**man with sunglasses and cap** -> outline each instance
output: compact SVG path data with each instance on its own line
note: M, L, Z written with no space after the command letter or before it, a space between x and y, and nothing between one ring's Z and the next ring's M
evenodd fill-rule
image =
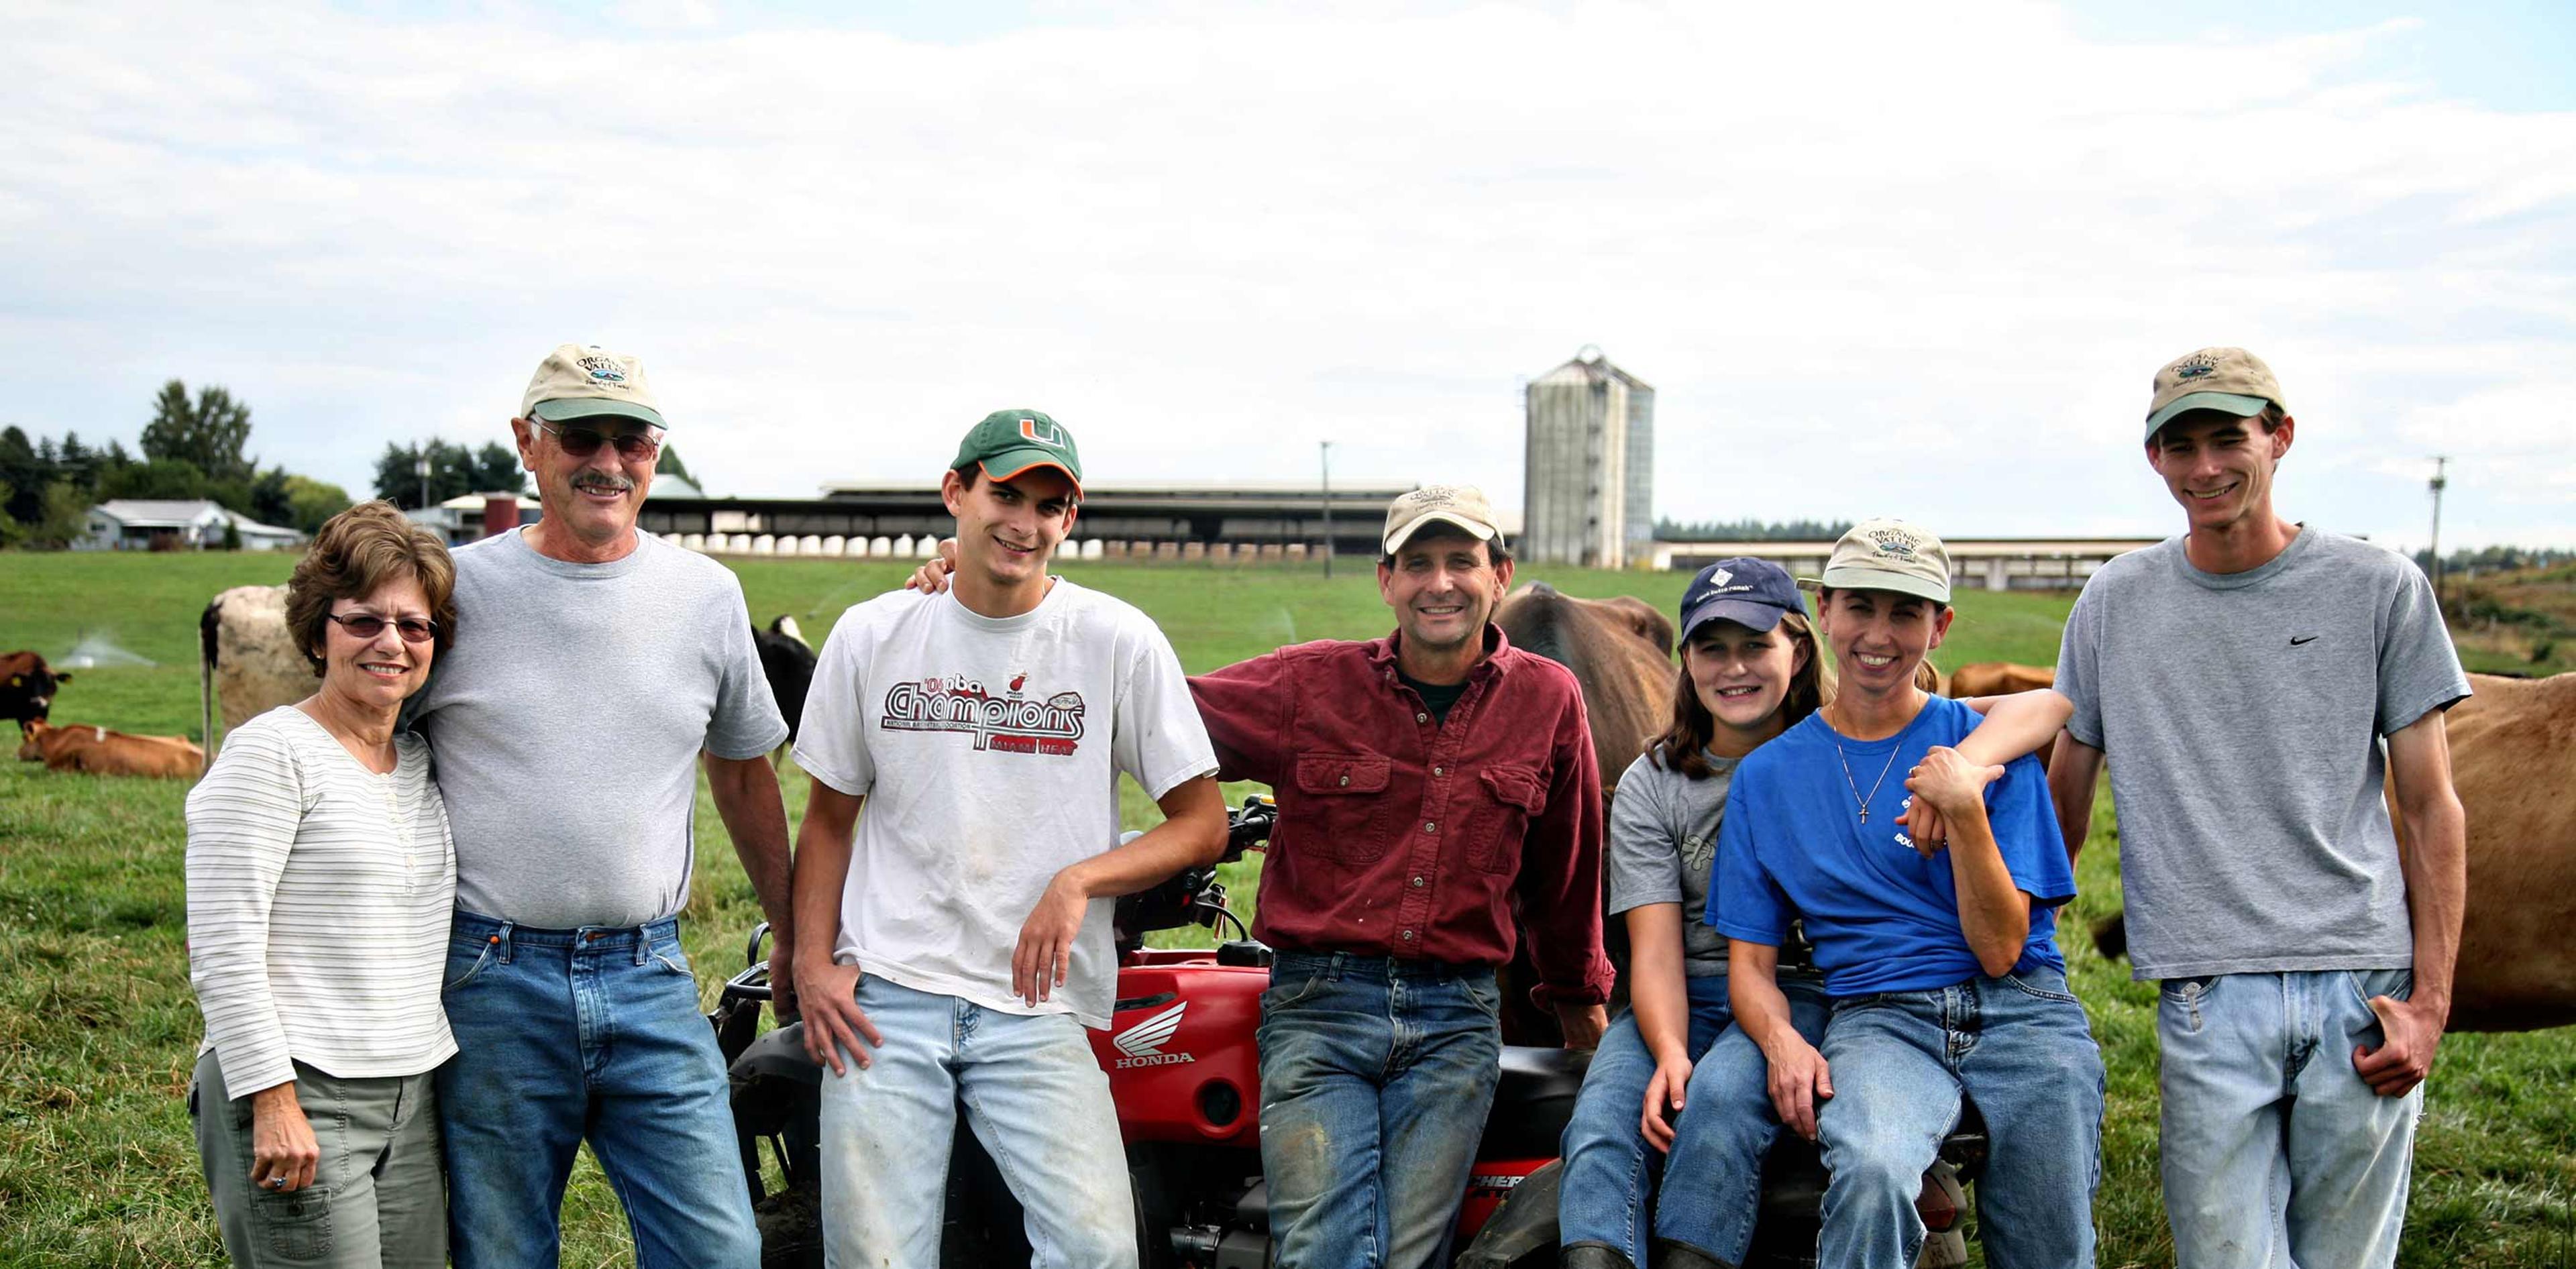
M455 551L459 624L478 632L446 653L410 715L431 742L456 844L459 895L443 1001L461 1052L438 1076L453 1256L460 1268L552 1266L559 1256L561 1198L578 1148L586 1139L627 1211L640 1267L755 1266L760 1247L731 1118L726 1075L677 931L677 915L691 897L696 779L702 762L718 810L777 937L772 965L782 987L793 975L785 815L768 755L788 734L755 654L741 586L728 569L635 529L667 423L639 360L600 348L565 344L544 358L511 425L521 459L538 486L542 520Z
M1111 928L1115 900L1222 854L1227 822L1212 755L1175 653L1154 623L1132 606L1049 573L1048 563L1078 517L1082 468L1070 431L1038 410L1001 410L970 429L940 487L957 524L957 572L943 594L890 593L854 606L839 618L820 653L794 753L814 782L798 841L795 881L807 1054L828 1069L821 1092L822 1224L834 1264L933 1269L940 1261L947 1160L959 1106L1022 1206L1035 1263L1095 1269L1136 1265L1138 1241L1116 1110L1085 1029L1110 1025L1117 971ZM1119 775L1131 776L1165 813L1163 824L1120 843Z
M1382 640L1303 643L1190 680L1226 778L1262 780L1275 788L1280 814L1264 868L1255 934L1277 951L1260 1027L1261 1139L1278 1267L1441 1265L1496 1085L1500 1046L1496 969L1511 958L1519 922L1528 928L1541 981L1532 993L1554 1008L1572 1047L1597 1044L1613 976L1601 943L1602 808L1600 783L1578 683L1564 666L1512 647L1490 619L1509 587L1513 565L1488 500L1475 487L1431 485L1396 498L1386 520L1377 579L1398 628Z
M2423 572L2390 550L2277 515L2272 486L2297 430L2273 371L2246 349L2215 346L2184 355L2157 371L2143 433L2145 457L2187 517L2185 534L2109 562L2088 581L2064 629L2056 686L2075 706L2050 774L2069 841L2079 841L2106 758L2118 816L2129 950L2138 980L2160 980L2161 1151L2165 1206L2182 1269L2243 1264L2389 1266L2398 1253L2423 1086L2446 1022L2465 891L2465 817L2452 784L2443 712L2471 692ZM2393 832L2386 786L2407 832Z

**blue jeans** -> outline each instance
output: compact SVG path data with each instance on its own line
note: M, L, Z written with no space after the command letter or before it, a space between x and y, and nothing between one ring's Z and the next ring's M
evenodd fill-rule
M1979 1237L1990 1265L2000 1268L2091 1266L2095 1242L2090 1203L2098 1180L2104 1070L2083 1009L2055 969L1976 979L1949 988L1853 997L1836 1002L1821 1049L1837 1093L1819 1111L1819 1134L1829 1175L1819 1250L1819 1264L1910 1269L1927 1234L1913 1203L1940 1142L1960 1119L1962 1094L1974 1101L1986 1124L1991 1150L1976 1192Z
M760 1247L731 1117L726 1074L672 918L637 928L554 930L526 927L460 910L453 925L443 1003L461 1052L438 1070L437 1090L450 1192L451 1247L458 1269L521 1269L558 1263L561 1200L579 1145L586 1138L628 1216L640 1269L757 1266Z
M1658 1066L1632 1012L1623 1012L1604 1035L1587 1070L1561 1141L1560 1246L1591 1244L1618 1250L1634 1267L1647 1265L1650 1202L1657 1177L1663 1172L1664 1154L1650 1147L1640 1131L1644 1095ZM1731 1020L1724 974L1688 977L1685 981L1689 1009L1685 1054L1695 1064Z
M2179 1269L2209 1266L2388 1266L2395 1260L2408 1194L2413 1139L2422 1103L2422 1087L2394 1099L2375 1094L2352 1067L2355 1046L2377 1047L2385 1039L2366 999L2381 994L2403 999L2411 993L2411 972L2403 969L2240 974L2164 981L2160 995L2163 1188Z
M1138 1242L1126 1160L1108 1082L1078 1020L1069 1014L1017 1015L867 975L857 985L854 998L885 1039L865 1069L846 1059L842 1076L825 1071L821 1104L821 1200L827 1265L935 1269L940 1263L945 1191L958 1101L964 1099L968 1122L1023 1207L1033 1266L1134 1269Z
M1457 1216L1499 1075L1499 994L1492 969L1364 956L1280 952L1274 962L1258 1035L1262 1097L1260 1130L1277 1269L1417 1269L1446 1264Z
M1676 1140L1656 1199L1655 1234L1659 1243L1680 1244L1727 1265L1741 1263L1749 1251L1759 1211L1763 1165L1782 1128L1768 1093L1768 1061L1749 1033L1729 1026L1695 1063L1683 1112L1675 1124ZM1811 1044L1821 1043L1832 1002L1813 973L1783 974L1776 981L1788 1002L1792 1027Z

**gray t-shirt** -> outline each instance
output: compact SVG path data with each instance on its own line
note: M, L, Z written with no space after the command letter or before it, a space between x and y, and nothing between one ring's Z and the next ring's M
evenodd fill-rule
M2235 973L2409 967L2412 931L2397 845L2383 801L2384 737L2468 695L2470 690L2423 573L2388 549L2307 527L2273 560L2240 574L2207 574L2189 564L2180 537L2114 559L2088 580L2064 631L2055 687L2073 702L2072 735L2106 752L2119 825L2130 954L2139 980Z
M626 558L603 564L573 564L540 555L514 531L455 551L459 635L409 712L431 745L455 841L459 907L534 927L632 926L676 914L689 897L698 753L736 760L762 755L784 742L788 732L758 663L741 585L725 566L648 536Z
M1713 773L1699 780L1657 764L1653 750L1635 760L1619 778L1610 812L1606 858L1607 913L1613 915L1655 903L1681 903L1685 974L1691 977L1722 975L1727 971L1727 939L1703 921L1718 833L1737 759L1706 755Z

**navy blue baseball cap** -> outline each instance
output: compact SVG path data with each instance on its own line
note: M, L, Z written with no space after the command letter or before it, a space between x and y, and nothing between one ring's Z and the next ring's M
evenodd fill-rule
M1770 631L1790 612L1803 612L1803 604L1793 577L1778 564L1757 558L1739 557L1719 561L1701 569L1686 590L1680 608L1680 634L1685 643L1696 628L1711 620L1727 620L1761 633Z

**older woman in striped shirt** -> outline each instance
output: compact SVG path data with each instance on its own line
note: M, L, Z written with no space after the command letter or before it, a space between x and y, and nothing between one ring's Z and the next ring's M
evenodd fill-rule
M287 626L320 680L311 698L266 712L235 729L188 800L187 894L191 975L207 1029L188 1099L223 1241L235 1265L443 1266L448 1235L430 1071L456 1051L439 1000L456 877L452 842L424 740L396 729L402 702L425 683L435 656L454 639L453 564L439 539L381 500L360 505L326 522L290 580Z

